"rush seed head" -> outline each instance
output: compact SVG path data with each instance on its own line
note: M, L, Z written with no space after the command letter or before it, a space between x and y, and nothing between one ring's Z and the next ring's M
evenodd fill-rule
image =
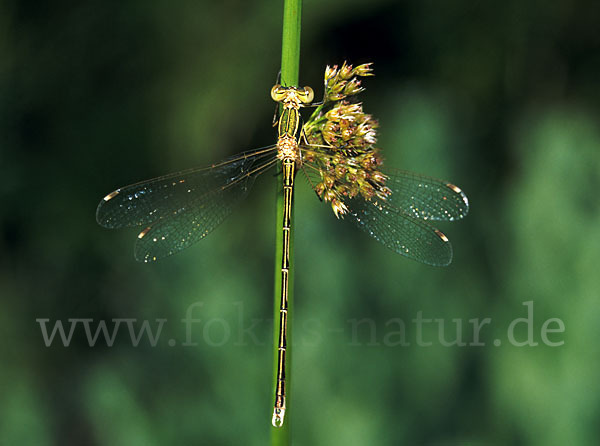
M325 69L325 97L324 104L320 106L306 123L304 129L308 142L324 148L310 154L310 161L318 167L321 181L316 184L315 189L320 198L331 203L332 209L337 218L342 217L349 211L345 200L360 196L368 201L375 197L385 200L392 192L386 185L387 177L378 170L383 163L380 153L376 147L378 122L370 115L365 113L361 102L352 102L353 97L364 90L359 78L373 75L370 63L353 67L345 63L339 69L337 65Z
M361 85L360 77L372 76L371 63L360 65L354 68L344 62L340 69L336 64L332 67L327 66L325 72L325 101L338 101L357 94L365 90Z

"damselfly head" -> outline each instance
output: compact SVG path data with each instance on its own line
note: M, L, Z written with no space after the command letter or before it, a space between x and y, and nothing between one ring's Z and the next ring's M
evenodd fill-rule
M285 87L277 84L272 87L271 94L272 99L277 102L290 103L297 105L304 104L308 104L312 102L314 98L314 92L311 87L306 86L302 88L292 87Z

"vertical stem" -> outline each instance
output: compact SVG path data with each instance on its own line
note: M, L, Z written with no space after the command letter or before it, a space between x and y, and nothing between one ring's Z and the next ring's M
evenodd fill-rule
M282 85L287 86L298 86L299 68L300 45L301 12L302 4L302 0L284 0L283 32L282 49L281 74Z
M297 86L299 74L300 34L301 14L301 0L284 0L283 28L281 74L281 84L285 86ZM279 335L280 303L282 284L281 271L283 247L282 224L284 213L283 175L277 175L276 251L275 256L274 318L274 343L276 343ZM283 446L291 444L291 418L292 411L290 411L291 377L289 372L291 368L292 332L292 318L290 317L287 323L287 333L286 382L286 404L287 408L284 425L280 428L271 427L271 444ZM293 249L293 232L291 232L289 251L290 260L288 302L289 313L293 315L293 263L292 259ZM273 375L273 389L277 384L277 373L278 351L274 348Z

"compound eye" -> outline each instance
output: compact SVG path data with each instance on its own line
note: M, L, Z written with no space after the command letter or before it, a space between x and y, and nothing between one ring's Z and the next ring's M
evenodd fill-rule
M302 94L300 96L302 102L306 104L308 104L312 102L314 98L314 92L311 87L307 87L309 86L303 88Z
M286 95L286 88L278 84L277 84L272 87L271 92L271 96L274 101L279 102L283 101Z

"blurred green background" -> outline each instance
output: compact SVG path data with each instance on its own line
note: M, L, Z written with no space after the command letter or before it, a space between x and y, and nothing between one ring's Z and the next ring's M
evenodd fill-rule
M472 211L463 222L438 225L453 242L455 257L450 268L432 268L401 258L335 216L300 179L296 197L296 254L292 420L295 445L592 445L600 442L599 323L600 259L600 63L599 2L484 1L306 0L303 13L300 83L320 89L325 64L374 62L376 77L366 80L365 109L381 120L379 144L389 165L447 179L461 186L469 196ZM206 164L274 141L272 88L280 62L282 2L14 1L0 2L0 353L0 445L267 445L272 404L272 299L275 228L275 178L266 174L235 213L209 237L183 253L152 265L135 263L132 250L137 230L108 231L95 224L95 208L102 197L117 187L172 171ZM110 348L102 338L90 347L82 325L76 326L68 348L57 339L47 348L38 319L65 323L74 318L106 321L111 331L114 319L148 320L154 330L165 319L156 347L144 339L134 346L124 324ZM508 341L507 328L518 318L526 317L530 300L532 336L538 346L519 346ZM444 339L456 339L455 319L459 319L465 346L446 346L440 341L439 322L424 324L421 335L431 346L418 345L416 318L442 319ZM541 336L543 324L553 317L561 320L566 330L547 336L560 347L545 345ZM476 346L470 319L489 319ZM183 320L190 311L196 319L188 347ZM522 342L529 334L525 323L519 323L514 336ZM405 323L406 346L398 342L399 319Z

